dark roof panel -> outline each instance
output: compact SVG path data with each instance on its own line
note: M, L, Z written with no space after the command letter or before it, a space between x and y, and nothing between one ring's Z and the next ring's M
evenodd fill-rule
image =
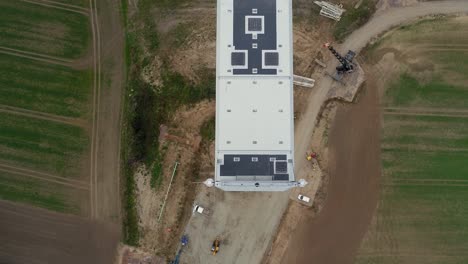
M265 55L265 66L278 66L279 64L279 56L278 52L265 52L264 57Z
M245 53L243 52L232 52L231 55L231 65L234 66L244 66L246 64L245 59Z
M276 175L283 175L288 175L288 166L287 159L286 155L224 155L224 164L220 166L220 176L271 176L276 177ZM276 167L276 174L275 173L275 165Z
M248 18L248 31L252 31L261 32L262 30L262 18Z

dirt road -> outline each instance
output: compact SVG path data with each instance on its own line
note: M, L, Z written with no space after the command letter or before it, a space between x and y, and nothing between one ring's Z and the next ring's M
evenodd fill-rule
M94 145L92 152L93 165L91 169L92 181L92 201L94 201L91 217L97 219L111 222L116 224L121 222L120 205L120 189L119 185L120 177L120 122L123 86L125 78L124 63L123 27L121 22L119 5L120 1L116 0L94 1L94 8L98 10L93 19L99 26L95 26L96 40L96 52L97 58L96 67L100 75L96 81L98 85L95 104L96 110L94 132Z
M339 110L330 141L330 176L329 197L321 214L315 219L306 219L298 229L281 263L309 263L312 258L319 263L351 263L354 252L357 248L371 218L373 209L376 204L376 178L380 170L376 164L380 163L378 156L378 127L375 123L378 119L377 108L369 109L369 107L374 106L376 98L369 90L360 103L348 112L343 109ZM399 24L410 21L419 17L439 13L449 13L468 12L468 3L464 1L445 1L441 2L426 2L403 8L394 8L379 12L364 26L349 36L339 49L360 51L374 37ZM331 80L323 79L317 81L315 89L309 99L310 104L304 115L305 119L313 121L308 123L301 123L296 127L299 132L296 137L297 141L306 142L310 136L318 112L326 96L326 92L331 84ZM296 144L296 153L300 155L307 144ZM296 170L300 171L302 167L300 158L296 163ZM367 101L368 107L362 104Z
M378 12L373 16L369 22L359 29L355 31L347 38L342 46L345 49L349 49L359 51L367 45L371 39L398 25L418 18L424 16L435 14L468 13L468 2L465 0L454 0L452 1L435 1L423 2L402 8L393 8Z
M120 229L118 225L98 224L76 216L60 214L41 209L8 202L0 201L0 263L17 264L29 263L46 264L55 264L113 263L119 238Z

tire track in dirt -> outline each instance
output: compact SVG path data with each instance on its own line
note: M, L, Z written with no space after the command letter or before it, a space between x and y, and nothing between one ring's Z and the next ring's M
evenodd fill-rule
M86 16L89 16L89 12L86 11L88 10L82 10L81 8L77 9L76 10L76 6L70 5L67 6L67 7L54 4L49 4L45 2L41 1L22 0L19 1L21 1L29 3L46 7L58 9L72 12L79 13ZM73 7L75 8L70 8Z
M88 126L86 121L82 119L65 117L47 113L31 110L15 107L0 104L0 112L7 113L29 117L39 119L61 123L84 128Z
M89 58L85 57L86 58L81 58L74 60L63 58L42 54L36 52L26 51L21 50L2 46L0 46L0 53L7 54L13 56L15 56L34 60L52 64L59 65L79 70L88 67L88 62Z
M457 117L468 118L468 114L449 114L427 113L409 112L400 112L384 111L383 114L388 115L395 115L414 116L426 116L445 117Z
M95 133L96 108L96 91L97 87L96 64L96 51L97 53L96 44L96 33L94 21L94 16L93 13L90 17L91 21L93 52L93 65L94 69L93 86L93 101L92 128L91 139L90 172L90 176L89 178L90 182L89 184L91 189L90 194L90 218L93 219L95 214L94 190L95 186L94 185L94 154L95 142L96 138ZM93 5L92 0L89 0L91 11Z
M443 52L447 51L450 52L454 51L461 52L468 52L468 45L462 44L416 44L408 48L406 48L402 51L400 56L405 56L403 57L410 56L416 54L420 54L428 52Z
M458 184L446 183L448 184L442 183L408 183L404 182L406 183L386 183L381 185L384 186L422 186L420 187L428 186L445 187L443 186L454 187L466 187L468 186L468 182L467 184Z
M410 149L414 151L421 151L438 152L442 151L451 152L468 152L468 148L458 148L448 147L432 146L412 144L387 144L383 143L385 144L381 144L381 149L389 150L402 149Z
M98 175L98 160L99 126L100 122L99 121L100 102L101 94L101 40L98 15L97 8L97 0L94 0L94 11L93 13L95 17L97 42L97 73L96 71L97 79L97 103L96 107L97 109L96 114L97 112L96 119L96 146L94 155L95 163L94 181L95 203L95 216L98 216L98 212L97 208L98 204L98 191L97 187L98 181L97 179Z
M437 109L433 108L413 107L386 107L382 109L385 111L391 111L410 112L420 112L439 113L457 113L468 114L468 110L460 109L449 109L445 108Z
M17 167L6 163L0 162L0 171L24 176L41 180L55 183L71 187L85 190L89 190L89 186L87 182L71 179L69 179L47 173L41 172L34 170Z
M55 5L67 7L81 10L89 12L89 8L84 7L71 4L64 3L55 1L47 0L36 0L36 2L42 2L49 3Z
M93 82L93 116L91 151L90 182L91 190L90 194L91 210L90 218L96 218L98 213L97 207L98 203L97 182L98 141L99 123L99 114L100 94L101 82L100 78L101 72L100 51L100 35L96 1L90 0L91 20L93 39L93 64L95 71Z
M7 47L3 46L0 46L0 50L17 53L23 54L27 56L32 56L41 58L48 59L60 62L67 63L72 63L72 60L67 59L43 54L38 53L29 51L25 51L17 49Z
M72 64L67 62L60 61L33 56L15 51L16 52L6 50L4 49L0 49L0 53L14 56L21 57L38 61L64 66L68 67L72 67Z

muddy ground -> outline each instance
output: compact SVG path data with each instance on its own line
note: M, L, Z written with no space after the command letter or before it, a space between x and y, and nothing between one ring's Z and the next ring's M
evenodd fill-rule
M79 217L51 212L46 210L4 201L0 201L0 263L17 264L33 263L42 264L80 264L87 263L92 264L113 263L116 253L116 249L120 236L120 226L107 223L99 223Z
M321 212L316 218L312 218L313 214L312 209L303 211L309 218L304 219L297 228L294 235L295 239L291 241L281 263L309 263L312 259L318 263L352 263L354 253L360 244L362 238L367 230L377 203L378 193L378 181L380 174L380 149L379 145L380 123L380 117L376 89L372 84L368 84L355 106L340 105L337 110L336 118L332 125L329 138L329 175L328 194Z
M124 40L124 35L121 16L120 18L120 0L101 0L96 2L98 11L100 27L100 41L101 49L100 62L102 69L101 86L99 107L98 111L97 150L96 160L97 164L97 180L95 184L96 218L100 220L117 224L121 223L120 173L120 143L121 111L123 87L125 83Z

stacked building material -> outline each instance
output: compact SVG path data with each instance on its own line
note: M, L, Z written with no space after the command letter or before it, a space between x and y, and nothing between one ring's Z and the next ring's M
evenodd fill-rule
M342 5L338 5L325 1L314 1L314 3L321 7L320 15L330 18L334 20L339 21L340 20L342 15L344 11L346 10L342 8Z

